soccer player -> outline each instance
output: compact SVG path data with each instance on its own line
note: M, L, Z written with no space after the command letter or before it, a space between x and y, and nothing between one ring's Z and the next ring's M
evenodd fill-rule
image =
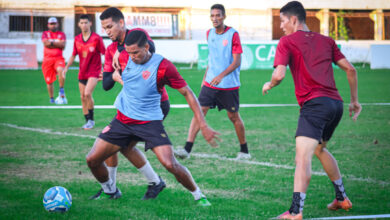
M233 124L240 144L240 151L235 159L250 159L251 155L249 154L245 135L245 127L239 113L239 96L240 78L239 80L240 71L242 48L238 32L231 27L225 25L224 21L226 17L224 5L216 4L211 7L211 12L210 17L214 28L210 29L207 33L208 46L209 50L208 65L202 84L202 88L198 99L205 116L209 109L217 106L219 110L226 109L228 117ZM182 159L189 158L196 136L199 130L199 125L194 117L191 122L186 143L183 149L179 149L175 151L175 155Z
M362 108L358 101L358 83L356 70L340 51L333 39L310 31L305 23L306 13L302 3L293 0L280 9L281 27L286 35L280 39L277 48L274 63L275 68L270 82L266 82L262 89L263 95L276 86L284 79L287 65L289 65L294 81L296 98L301 107L296 134L296 164L294 180L294 189L291 207L288 211L278 216L279 219L302 219L304 202L307 188L311 178L311 163L313 155L316 155L334 186L336 195L335 200L326 207L330 210L349 209L353 207L346 194L337 162L330 152L326 148L327 144L336 128L343 114L343 103L335 84L332 61L346 72L351 94L349 109L349 114L355 121L360 113Z
M54 17L50 17L48 20L48 31L44 31L42 35L42 40L44 47L44 56L42 64L42 70L47 87L48 93L49 93L50 103L61 104L67 104L67 100L65 96L64 86L65 80L62 74L63 70L65 66L65 61L63 57L62 52L64 50L66 42L66 38L64 33L58 30L59 25L57 19ZM53 83L57 78L57 74L59 78L59 84L60 88L59 91L59 95L54 101L54 88Z
M123 14L118 8L110 7L104 11L100 16L102 27L113 42L113 43L108 46L105 55L105 59L103 77L103 88L106 90L110 90L115 84L114 75L114 68L112 67L113 57L117 50L121 51L124 50L124 41L127 34L133 30L126 30ZM149 183L147 191L143 198L144 200L156 198L158 195L166 186L165 182L157 175L146 158L144 154L135 147L132 147L136 144L133 144L126 149L122 149L121 152L145 177ZM108 158L105 161L109 175L113 182L113 186L116 187L116 178L118 162L118 157L116 152ZM147 34L150 53L154 51L154 44L151 38ZM169 112L169 101L165 100L167 105L161 105L166 108L162 108L165 115ZM121 197L121 193L118 189L117 193L109 196L112 200ZM89 199L98 199L102 194L103 190L101 188L98 193ZM127 62L122 65L126 66Z
M82 127L85 130L91 129L95 126L94 117L94 101L92 95L99 79L99 76L102 70L101 55L104 55L105 51L105 47L102 38L97 34L91 31L92 22L88 15L85 14L80 16L78 25L82 33L76 36L74 42L73 52L63 72L63 76L65 77L69 67L71 66L76 56L79 55L80 62L79 73L79 88L82 105L82 109L86 122Z
M142 31L137 30L128 34L125 40L126 47L125 48L131 59L122 73L122 77L124 84L122 89L116 99L115 104L117 110L117 114L109 125L102 132L97 139L91 151L87 156L87 162L89 167L96 178L101 184L105 194L111 194L117 191L116 187L112 187L112 182L103 163L106 158L112 154L129 147L129 144L133 145L139 141L146 141L145 150L151 149L156 155L161 164L176 177L177 181L179 182L192 193L199 206L207 206L211 205L196 184L187 168L178 163L173 154L171 143L165 131L162 123L163 115L160 105L162 90L166 83L173 88L178 90L186 99L196 118L201 128L203 136L209 143L213 143L217 133L208 126L200 109L199 103L192 91L177 71L173 64L159 55L150 53L146 34Z

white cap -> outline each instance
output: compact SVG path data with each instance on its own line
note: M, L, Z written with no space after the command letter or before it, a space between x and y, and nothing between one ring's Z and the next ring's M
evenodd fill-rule
M56 17L50 17L48 20L49 25L51 23L57 23L58 22Z

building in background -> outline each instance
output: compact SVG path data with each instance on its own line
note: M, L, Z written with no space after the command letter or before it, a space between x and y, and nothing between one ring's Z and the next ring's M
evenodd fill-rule
M209 17L209 8L213 3L223 3L227 11L226 24L237 29L243 42L252 43L278 40L283 34L279 27L280 25L279 10L288 0L242 0L238 1L224 0L218 1L199 0L195 1L187 0L134 0L130 1L126 0L107 1L99 0L53 0L49 1L37 0L1 0L0 5L0 41L3 42L8 39L39 40L42 32L47 29L47 19L53 15L59 20L60 28L67 36L71 40L78 34L77 21L81 14L89 14L96 25L93 28L96 32L103 35L98 17L101 12L108 7L112 6L120 8L124 13L128 24L147 29L153 38L157 40L183 40L196 42L206 42L206 30L212 27ZM307 11L307 24L311 30L330 36L337 40L359 41L370 41L381 42L390 40L390 0L301 0ZM161 47L168 47L169 43L162 41ZM177 41L178 46L183 43ZM193 55L190 59L196 59Z

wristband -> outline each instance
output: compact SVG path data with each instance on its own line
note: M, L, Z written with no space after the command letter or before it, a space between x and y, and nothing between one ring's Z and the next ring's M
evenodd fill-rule
M53 42L50 42L50 46L53 46L54 45Z

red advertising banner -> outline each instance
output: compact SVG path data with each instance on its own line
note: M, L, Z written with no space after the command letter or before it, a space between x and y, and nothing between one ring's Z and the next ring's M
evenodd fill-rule
M38 69L38 66L36 52L36 45L32 44L0 44L0 69Z

